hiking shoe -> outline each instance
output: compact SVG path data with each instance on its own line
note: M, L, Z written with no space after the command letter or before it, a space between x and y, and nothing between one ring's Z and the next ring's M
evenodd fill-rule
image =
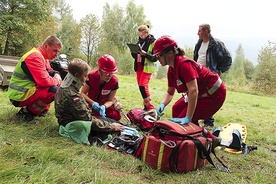
M24 121L28 122L34 120L34 116L29 112L28 111L27 109L23 107L23 108L20 109L19 112L16 113L16 116Z
M220 146L221 142L221 138L214 136L214 138L212 142L212 148L214 149L218 146Z
M204 125L204 127L207 131L211 131L214 127L213 125Z
M154 107L151 103L150 105L146 105L148 106L144 105L144 109L142 110L146 111L149 111L155 108Z
M214 128L214 118L212 117L210 117L208 118L203 121L205 129L209 131Z
M214 124L209 122L204 122L204 128L208 131L212 130L214 128Z
M152 103L152 101L150 97L146 97L148 98L144 98L143 105L144 103L144 109L145 111L149 110L154 109L154 107Z

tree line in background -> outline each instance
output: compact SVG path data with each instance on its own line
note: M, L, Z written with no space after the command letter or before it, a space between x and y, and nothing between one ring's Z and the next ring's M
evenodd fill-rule
M133 67L133 59L125 43L136 43L138 38L137 29L140 24L147 24L151 26L151 22L146 19L143 6L137 6L133 0L129 1L125 8L121 7L117 4L110 6L107 2L103 8L103 13L101 18L92 13L87 15L79 21L75 20L73 16L73 11L70 6L63 0L0 0L0 54L6 55L21 56L33 47L39 46L48 35L55 35L62 41L64 46L61 53L67 53L70 47L72 50L68 59L77 57L85 60L92 68L96 68L97 59L103 54L107 53L113 55L116 60L119 70L119 74L125 74L129 75L134 74ZM252 62L245 57L243 49L240 44L236 50L236 56L233 60L233 63L229 71L221 76L228 86L233 86L232 88L237 90L244 89L251 93L276 95L276 70L276 43L268 41L268 44L259 51L258 58L258 63L255 67ZM159 79L166 78L167 67L161 67L158 64L158 70L154 76ZM193 49L184 45L184 49L188 57L193 58Z

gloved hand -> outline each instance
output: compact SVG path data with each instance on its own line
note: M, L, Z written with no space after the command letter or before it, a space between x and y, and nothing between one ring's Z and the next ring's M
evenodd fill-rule
M105 113L106 109L105 105L101 105L100 107L99 114L100 114L102 118L106 118L106 114Z
M165 113L163 113L165 106L165 105L163 102L159 104L161 105L158 106L158 108L156 108L157 114L157 118L159 121L160 117Z
M98 112L100 111L100 106L98 102L93 102L92 105L92 109Z
M170 121L178 123L182 125L189 124L187 123L191 122L191 119L187 116L183 117L185 118L169 118Z

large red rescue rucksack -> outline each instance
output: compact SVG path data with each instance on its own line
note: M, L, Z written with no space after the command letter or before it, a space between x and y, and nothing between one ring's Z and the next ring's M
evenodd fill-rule
M190 122L190 123L186 125L182 125L166 120L164 121L157 121L152 129L149 133L145 135L135 155L135 156L143 161L148 165L158 170L165 172L174 172L183 173L191 171L201 167L209 163L216 167L213 162L210 156L211 151L216 156L213 149L212 144L212 139L206 137L203 134L202 128ZM223 169L229 172L229 169L216 157L221 164L223 165Z

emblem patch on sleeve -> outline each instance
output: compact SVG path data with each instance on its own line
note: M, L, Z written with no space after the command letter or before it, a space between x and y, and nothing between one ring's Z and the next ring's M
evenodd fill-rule
M75 103L80 101L80 98L78 97L74 98L73 100Z

